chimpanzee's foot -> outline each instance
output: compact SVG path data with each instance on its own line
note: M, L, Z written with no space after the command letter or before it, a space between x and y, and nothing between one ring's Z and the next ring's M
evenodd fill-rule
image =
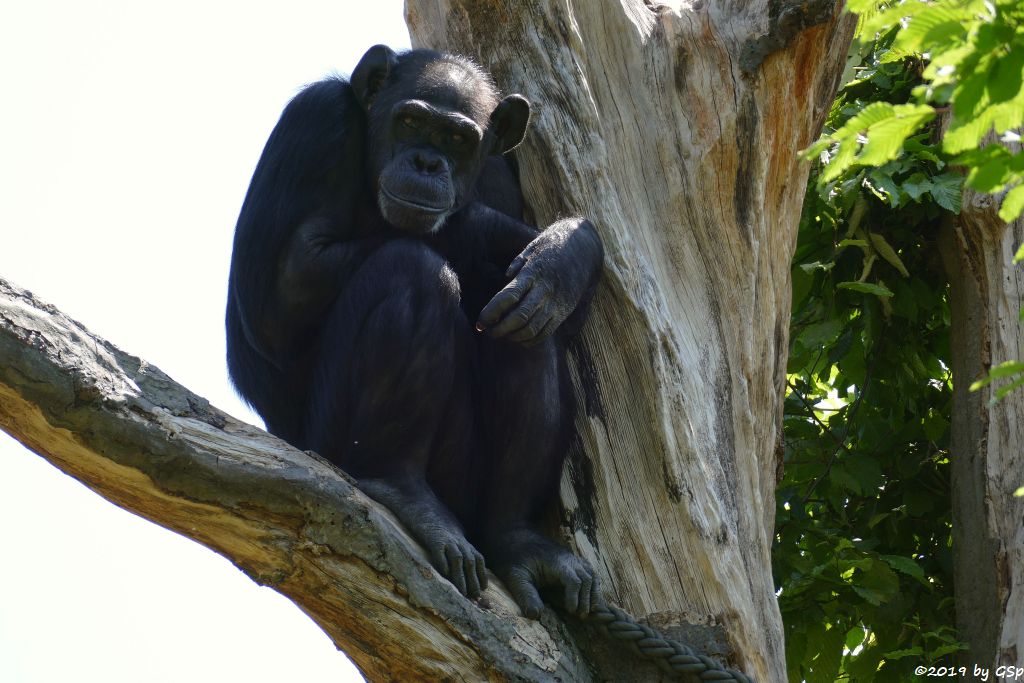
M413 533L426 548L436 569L451 582L463 594L475 600L487 586L487 578L484 558L465 538L458 527L446 528L437 525L421 524L418 528L411 525Z
M414 484L378 479L364 479L359 481L360 488L369 496L384 505L404 523L412 534L426 549L434 567L463 594L475 600L487 586L486 570L483 556L466 540L460 526L452 514L436 497L426 484Z
M580 617L586 617L601 601L598 577L588 563L540 534L528 529L520 529L498 535L489 544L489 555L496 572L503 580L517 603L528 618L535 619L539 617L543 604L538 589L550 586L561 586L564 591L564 606L567 611Z

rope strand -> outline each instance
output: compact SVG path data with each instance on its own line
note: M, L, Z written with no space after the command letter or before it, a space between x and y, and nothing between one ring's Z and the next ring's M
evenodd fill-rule
M630 615L616 606L602 603L592 610L587 620L596 623L605 634L614 639L629 643L630 648L640 657L653 661L666 672L678 674L690 674L702 681L734 681L738 683L754 683L752 679L738 670L725 668L722 664L711 658L697 653L684 644L666 638L656 630L638 622Z

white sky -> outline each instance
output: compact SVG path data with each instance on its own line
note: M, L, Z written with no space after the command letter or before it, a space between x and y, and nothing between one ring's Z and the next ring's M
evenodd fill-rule
M256 2L67 2L34 0L0 5L0 277L37 294L125 350L146 359L229 413L258 424L230 390L224 365L223 314L232 228L257 157L284 104L302 86L334 70L347 75L370 44L408 47L400 0ZM0 432L0 681L7 683L130 683L333 681L361 680L312 621L278 593L257 586L226 560L196 544L109 504Z

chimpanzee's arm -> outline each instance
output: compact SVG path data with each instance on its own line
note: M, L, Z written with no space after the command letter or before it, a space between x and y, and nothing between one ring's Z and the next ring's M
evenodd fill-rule
M505 272L511 280L481 311L476 328L493 337L501 337L524 344L534 344L559 330L563 335L577 332L596 287L603 261L603 246L593 225L587 220L579 217L559 220L529 240L528 226L493 211L488 221L481 221L487 228L486 232L491 258L501 259L519 249Z
M305 220L293 233L277 265L275 286L269 294L269 300L262 312L258 333L261 339L273 353L287 352L294 342L307 340L322 322L326 311L354 272L370 253L384 242L384 235L346 240L339 239L338 231L330 218L316 217Z
M366 126L350 85L341 79L327 79L307 87L289 103L267 142L253 176L236 228L230 276L232 299L229 304L237 318L240 338L228 340L235 345L245 344L275 366L280 367L281 336L289 321L289 297L302 296L300 287L287 284L297 271L295 257L308 258L310 263L332 260L310 257L319 243L315 235L330 232L335 235L332 245L344 245L346 237L354 237L353 219L359 198L365 195L363 176L363 144ZM323 284L309 293L313 299L325 297ZM308 301L300 303L299 314L316 303ZM330 257L344 268L345 257Z

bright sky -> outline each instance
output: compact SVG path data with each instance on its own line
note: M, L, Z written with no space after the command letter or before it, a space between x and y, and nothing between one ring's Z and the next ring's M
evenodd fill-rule
M284 104L303 85L332 71L348 74L369 45L409 46L400 1L196 2L34 0L2 4L0 18L0 276L39 295L123 349L144 358L234 416L259 424L234 396L224 368L223 311L233 225L259 153ZM310 619L272 589L258 587L226 560L204 548L109 504L0 432L0 681L7 683L204 683L360 680L352 667Z

